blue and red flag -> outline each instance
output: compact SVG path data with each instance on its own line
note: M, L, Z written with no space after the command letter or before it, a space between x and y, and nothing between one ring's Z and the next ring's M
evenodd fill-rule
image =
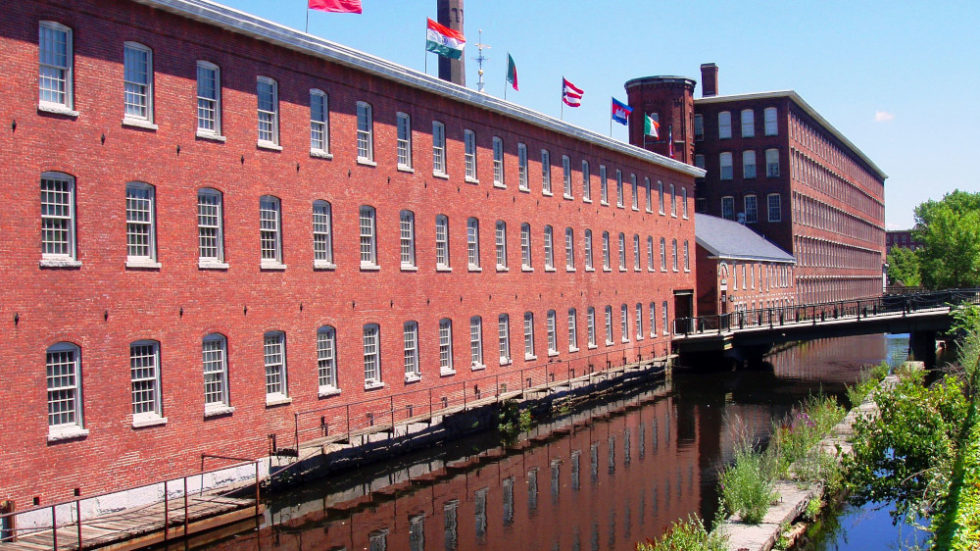
M617 98L612 98L612 109L611 114L612 120L624 125L628 125L628 118L632 112L632 108L616 99Z

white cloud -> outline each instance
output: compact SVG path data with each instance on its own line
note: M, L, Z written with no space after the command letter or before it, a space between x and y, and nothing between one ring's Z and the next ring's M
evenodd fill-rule
M890 121L894 119L894 114L888 112L879 110L875 112L875 122L886 122Z

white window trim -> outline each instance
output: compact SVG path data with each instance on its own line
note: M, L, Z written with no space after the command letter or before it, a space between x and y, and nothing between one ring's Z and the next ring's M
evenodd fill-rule
M310 92L311 103L310 107L311 135L310 157L328 159L334 158L330 151L329 108L329 97L322 89L312 88ZM312 133L314 125L322 125L323 145L325 147L317 148L313 147L312 140ZM313 108L312 101L314 97L318 97L322 99L323 105L323 120L317 120L313 118Z
M137 42L127 41L124 44L124 86L129 83L125 80L125 53L127 49L139 50L145 53L147 58L147 82L142 84L146 88L145 92L146 96L146 104L145 106L147 114L145 117L134 116L127 113L124 106L124 114L122 122L123 126L132 126L152 130L157 130L158 126L154 123L154 86L153 53L151 49L145 45Z
M437 121L433 121L432 145L433 159L433 176L443 178L448 178L448 174L445 127L444 123ZM436 131L437 128L441 131Z
M153 396L152 411L132 414L132 428L141 428L166 424L168 419L162 416L162 397L160 392L161 388L160 383L161 379L160 350L160 345L158 341L150 340L141 340L130 343L130 360L132 363L132 348L135 346L148 346L152 347L152 353L154 360L154 371L152 379L153 385ZM133 383L131 374L131 385Z
M268 389L268 382L266 382L266 392L265 394L267 407L286 404L292 401L288 394L288 389L286 347L285 333L281 331L271 331L263 334L263 351L269 344L268 339L275 339L275 344L278 348L280 359L277 369L280 380L281 390L269 393ZM266 377L268 377L268 370L270 366L264 357L264 364Z
M377 237L377 213L375 208L368 205L361 205L358 211L358 247L358 257L360 260L360 269L363 271L376 271L380 269L378 262ZM365 236L369 237L370 249L369 253L370 259L365 261L361 256L361 242ZM362 220L367 214L370 220L370 234L363 234Z
M281 271L286 269L286 265L282 261L283 257L282 224L282 207L281 200L274 196L268 195L260 196L260 243L261 241L262 223L261 216L263 200L270 200L274 201L276 216L275 243L275 258L261 258L261 249L260 252L260 268L263 270Z
M355 150L357 153L357 165L376 166L374 161L373 140L373 109L370 103L359 101L356 104L356 123ZM366 124L366 129L360 128L360 116L363 111ZM360 143L362 139L365 141L365 155L361 155L360 148Z
M364 385L364 390L373 390L385 388L385 384L382 379L383 372L381 363L380 336L380 326L377 324L365 324L362 329L362 356L365 380ZM376 377L368 377L367 372L367 365L368 359L366 338L370 336L373 340L373 345L374 349L373 356L373 369L377 370Z
M317 341L316 345L317 349L317 368L318 398L323 398L340 394L341 390L338 385L337 360L337 350L336 331L334 327L327 325L319 327L316 334ZM329 358L332 365L331 372L333 383L321 384L321 369L320 362L326 358L321 358L321 350L320 343L321 335L326 335L330 342L330 348L331 354Z
M154 186L143 182L130 182L126 184L126 199L128 203L130 189L142 190L148 192L149 214L149 221L143 225L148 226L147 240L148 238L147 249L149 254L145 256L134 256L129 254L128 231L128 225L131 223L129 219L129 209L127 204L126 213L127 235L127 252L126 267L140 269L157 269L161 267L161 263L157 261L156 214L156 199Z
M316 252L314 248L314 262L313 266L315 270L332 270L336 269L336 264L334 263L333 246L332 204L328 201L324 200L315 200L313 203L313 212L314 222L313 226L314 244L317 234L325 236L326 248L326 258L316 258ZM317 232L315 220L317 215L316 211L317 207L324 207L325 212L319 215L326 217L326 232Z
M73 374L74 384L72 385L73 393L74 420L69 423L62 423L51 426L49 417L47 441L53 442L87 436L90 432L84 426L84 420L83 409L84 405L82 393L82 375L81 348L71 342L59 342L45 349L45 356L52 352L60 352L73 351ZM46 384L46 393L51 392L51 387ZM50 404L50 398L46 396L46 404ZM45 362L47 370L47 358Z
M280 111L277 81L269 77L261 76L257 76L257 83L263 83L272 86L272 91L273 109L270 111L264 111L257 107L257 131L258 133L259 116L264 113L271 117L271 127L270 131L272 139L268 140L259 137L257 141L257 146L264 149L268 149L282 152L282 148L279 144L280 136L279 130L280 124ZM257 94L257 102L260 101Z
M215 333L204 336L201 342L202 353L206 342L216 342L220 344L221 356L220 374L222 383L221 388L221 400L216 402L209 403L205 402L205 408L204 417L209 417L225 415L233 413L235 408L230 405L229 398L229 388L227 346L227 338L223 335ZM204 367L202 362L202 373L206 374L203 370Z
M412 128L410 115L404 112L396 112L396 157L398 160L397 169L400 171L414 173L413 162L412 141ZM403 146L405 150L405 159L408 163L402 162L400 156L400 151ZM404 122L406 133L406 138L400 138L399 136Z
M223 227L223 195L220 191L213 188L199 188L198 193L198 263L199 269L219 269L225 270L230 267L224 260ZM216 198L216 212L217 223L215 227L215 241L216 256L210 257L200 256L201 252L200 248L201 232L200 218L201 200L202 195Z
M43 172L41 176L41 181L47 180L65 183L69 192L67 206L70 212L66 219L68 224L67 231L67 253L45 253L42 246L42 252L39 266L45 268L77 268L82 266L82 262L78 260L77 246L76 189L75 179L71 176L60 172ZM43 222L45 218L42 213L41 220L42 235L43 233Z
M478 151L475 132L469 129L464 129L464 181L468 183L479 184L478 171ZM443 140L443 149L445 157L445 140ZM445 174L446 170L442 172Z
M454 359L452 321L447 318L439 319L439 333L438 333L440 373L441 377L451 376L456 374L454 367ZM443 352L445 348L446 356L445 363L443 360ZM444 330L446 335L446 343L443 342L443 336Z
M75 117L79 116L79 112L74 110L74 87L73 76L74 72L73 29L55 21L43 20L39 22L38 37L38 45L39 49L38 66L39 85L38 90L38 111ZM65 94L65 101L62 103L40 100L40 72L41 66L40 62L41 36L45 28L66 34L66 64L64 68Z
M215 98L207 98L197 94L196 98L198 101L198 109L200 109L200 102L202 99L214 102L214 130L200 128L200 117L195 117L197 126L196 131L196 137L223 142L227 139L222 135L221 98L221 78L220 67L208 61L198 60L196 65L198 72L202 69L209 71L213 71L215 76ZM197 74L195 79L196 91L199 91L199 74Z

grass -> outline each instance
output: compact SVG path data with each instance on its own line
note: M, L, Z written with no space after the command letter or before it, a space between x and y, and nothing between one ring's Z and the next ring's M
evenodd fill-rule
M776 454L775 473L780 478L792 476L802 481L821 481L834 466L822 456L828 455L817 450L817 444L830 433L847 413L834 398L823 395L810 396L799 408L795 408L784 420L774 427L770 448Z
M889 373L890 369L886 361L881 363L869 369L863 369L858 384L847 386L847 392L848 400L852 408L861 404Z
M773 489L774 467L771 454L764 452L758 452L743 444L736 449L734 463L726 468L720 478L721 499L723 507L728 514L736 514L746 523L757 524L762 521L777 496Z
M686 519L676 520L660 539L636 543L635 551L726 551L728 546L725 538L715 532L709 533L706 529L701 519L694 514Z

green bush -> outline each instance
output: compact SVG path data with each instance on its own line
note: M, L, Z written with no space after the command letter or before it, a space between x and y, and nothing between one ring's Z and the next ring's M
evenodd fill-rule
M881 363L869 369L863 369L857 383L852 385L848 385L846 390L849 404L852 408L861 404L875 389L885 377L889 374L890 368L887 362L881 362Z
M717 533L708 533L701 519L695 514L686 519L682 519L675 521L660 539L636 543L636 551L726 551L728 546L725 538Z
M753 451L750 447L742 445L736 449L734 463L726 468L719 479L722 504L727 514L738 514L744 522L751 524L760 524L777 496L773 489L774 471L773 459L770 454Z
M784 420L774 427L770 448L776 452L776 474L782 478L791 474L804 481L823 480L823 467L830 466L819 456L824 455L816 448L817 444L830 433L843 418L846 413L834 398L822 395L808 397L801 407L793 410Z

